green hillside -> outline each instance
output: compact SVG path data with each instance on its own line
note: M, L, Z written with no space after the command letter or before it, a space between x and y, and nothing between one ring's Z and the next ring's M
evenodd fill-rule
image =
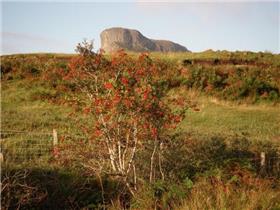
M95 160L95 147L85 146L91 138L86 129L94 123L91 117L85 113L86 97L77 84L65 79L70 70L70 62L79 55L49 54L30 54L1 56L1 147L4 157L2 179L7 186L2 193L9 193L1 198L4 209L14 209L20 204L25 209L53 209L55 205L60 205L59 209L122 209L126 206L132 209L275 209L280 208L279 162L280 158L280 55L268 53L213 51L207 51L200 53L153 53L149 55L150 62L161 70L161 74L156 78L157 86L166 94L161 100L166 101L180 97L184 99L185 117L175 130L165 135L167 148L163 155L167 159L162 166L166 172L166 179L149 184L146 177L149 161L146 150L140 151L135 162L143 167L139 174L139 189L133 197L118 179L109 175L90 170L85 164L90 164L89 159ZM54 158L52 152L52 130L57 130L62 153L59 160ZM260 172L260 152L265 152L270 161L266 174ZM132 58L127 65L134 65L139 55L135 53L127 53ZM112 55L104 55L104 63L112 61ZM9 183L19 183L18 188ZM177 109L170 104L171 111ZM33 148L39 144L39 150ZM199 204L201 198L206 201ZM20 176L25 173L29 175Z

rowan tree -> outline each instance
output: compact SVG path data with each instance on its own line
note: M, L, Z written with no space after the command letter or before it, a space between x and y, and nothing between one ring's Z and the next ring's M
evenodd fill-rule
M108 174L120 177L124 181L132 193L136 190L137 182L137 167L135 163L135 158L138 152L144 149L147 142L152 142L153 147L150 157L150 168L149 181L152 182L156 179L155 155L159 154L158 165L158 169L162 179L164 179L164 172L161 166L161 151L163 142L162 133L167 130L173 128L182 120L184 112L176 113L172 113L171 109L163 102L162 98L164 94L158 82L161 73L159 68L155 64L148 54L142 53L137 60L127 55L123 50L120 50L109 59L105 59L102 51L95 53L82 53L71 61L69 65L69 71L65 78L75 83L87 98L83 104L85 104L83 109L84 113L91 116L92 124L88 126L87 131L90 135L91 144L100 145L101 150L97 152L103 152L102 163L108 163L109 167ZM82 45L79 45L81 52L88 52L93 48L81 50ZM86 49L89 45L83 45Z

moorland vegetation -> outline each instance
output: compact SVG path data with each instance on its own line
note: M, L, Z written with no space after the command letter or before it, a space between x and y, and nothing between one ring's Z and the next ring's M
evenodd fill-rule
M280 94L280 56L269 53L210 51L199 53L133 53L121 51L109 55L102 52L94 53L92 43L85 42L79 45L75 55L52 54L30 54L1 56L2 119L1 149L5 159L1 165L2 171L1 208L6 209L276 209L280 208L280 143L280 114L279 110ZM58 143L55 147L47 141L48 137L40 134L51 132L55 128L58 132ZM261 163L261 153L266 153L265 165ZM39 140L45 149L39 151L36 147Z

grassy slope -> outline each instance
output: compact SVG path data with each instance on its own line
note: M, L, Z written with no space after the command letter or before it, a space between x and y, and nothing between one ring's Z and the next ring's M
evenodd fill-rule
M200 94L194 91L189 91L184 88L174 89L169 93L172 95L178 94L187 96L185 97L191 100L196 107L195 109L190 109L187 111L185 120L181 124L180 128L184 131L192 133L198 137L220 136L227 137L242 136L247 137L252 140L265 141L269 140L272 141L279 139L280 135L280 109L279 105L273 105L265 104L253 105L239 104L232 102L220 101L215 98L203 95Z
M73 110L70 106L55 104L46 99L42 100L39 96L44 93L55 94L55 90L45 86L39 81L30 81L30 79L14 79L16 80L2 81L1 102L2 109L1 112L1 149L5 156L6 163L11 162L15 165L36 164L45 165L49 160L52 157L50 151L52 151L53 137L52 135L53 129L57 129L59 139L63 136L69 136L76 139L81 137L82 132L77 125L77 121L82 122L85 118L84 114L74 118L70 116ZM32 162L28 161L32 159Z
M251 107L249 106L245 108L244 107L234 106L229 107L211 102L206 102L204 108L199 112L194 112L192 111L188 112L187 117L182 126L188 130L192 130L199 134L232 135L244 135L250 139L257 140L274 140L279 139L280 133L280 116L279 109L275 108Z
M280 54L262 53L257 53L242 51L231 52L227 51L218 51L206 50L208 51L198 52L190 52L184 53L186 52L179 53L181 52L173 53L164 53L154 52L150 55L154 58L164 59L169 61L182 63L181 62L182 60L187 59L195 59L202 60L200 59L212 60L216 59L227 60L234 58L235 59L240 59L250 61L259 61L264 63L268 63L279 67L280 65ZM135 52L130 54L135 55Z
M196 104L200 111L196 112L191 109L187 112L187 116L181 126L184 131L196 133L199 136L226 135L224 136L240 135L244 135L255 140L273 140L279 138L280 116L279 105L270 105L267 103L264 105L239 105L235 103L219 101L208 96L203 96L192 91L179 90L175 88L170 91L171 95L185 95L186 99ZM56 89L43 85L44 81L40 81L19 78L11 80L2 80L2 111L1 115L2 125L2 130L15 130L51 132L54 127L61 133L79 133L79 129L75 125L74 119L68 116L72 110L69 106L57 105L51 103L36 96L46 93L50 95L56 95ZM222 59L239 58L267 63L276 67L280 65L279 55L273 55L266 53L237 52L235 53L223 51L214 52L212 51L207 51L200 53L152 53L151 57L164 59L171 63L176 64L184 59L213 59L217 58ZM11 58L10 63L14 62L13 58L19 58L18 62L28 62L29 56L31 61L36 63L36 68L47 69L43 64L47 63L51 58L50 64L55 67L66 62L74 55L46 54L27 54L25 55L2 56L3 60L7 58ZM84 116L79 116L79 122ZM139 54L131 53L131 55L136 56Z
M12 81L2 83L2 130L31 131L50 132L54 128L65 128L68 126L67 111L70 112L70 109L56 105L50 103L46 101L34 100L32 99L33 93L37 87L26 87L26 81Z
M172 96L183 95L200 111L196 111L191 108L187 111L186 118L181 125L181 129L186 132L190 132L199 138L207 138L218 135L226 137L230 137L235 135L248 137L250 139L262 141L279 139L280 121L280 113L279 105L271 105L267 103L255 105L239 104L233 102L221 101L194 91L188 91L183 88L175 88L168 93ZM44 86L39 82L30 82L30 78L7 80L2 81L1 101L2 109L1 116L2 126L1 131L14 130L37 132L44 132L51 133L53 128L57 129L58 133L77 134L80 132L73 118L68 116L73 111L71 107L64 105L56 105L47 100L43 100L35 97L42 93L47 92L55 95L54 89ZM279 199L279 192L258 185L256 191L249 188L238 191L234 188L228 193L224 195L224 189L222 184L219 188L210 184L197 182L194 186L193 190L186 200L186 204L180 209L208 209L212 208L221 209L239 209L245 206L249 209L272 209L267 206L277 206L273 204L264 205L263 203L273 203L270 201ZM76 182L64 177L59 178L55 178L55 190L62 188L62 195L67 199L68 194L75 197L76 192L79 196L83 190L77 190L76 186L72 187ZM96 199L90 196L95 192L100 194L95 187L93 191L89 188L89 196L81 199L82 203L89 201L91 202ZM153 195L143 200L143 204L148 206L141 209L147 209L154 205ZM175 61L185 57L185 55L168 55L166 59L170 59L174 56ZM8 139L24 140L24 134L20 138L16 134ZM46 172L42 171L40 175L35 175L40 179L46 177ZM42 140L42 135L29 137L35 140ZM204 56L204 54L190 54L187 56ZM15 184L15 192L19 192L19 187ZM80 116L77 121L84 120L84 116ZM152 203L149 207L147 203L150 199ZM42 180L37 183L50 183ZM56 204L65 202L62 198L62 202L58 200ZM30 176L33 184L35 178ZM80 177L76 178L82 182ZM50 198L51 203L54 198ZM202 197L205 202L201 202ZM67 180L71 181L69 185ZM57 186L58 183L63 186ZM64 187L69 186L69 189Z
M237 137L245 137L254 141L278 141L280 134L280 109L279 105L263 104L240 104L233 102L219 100L213 97L211 97L194 90L189 90L183 87L175 88L168 93L169 97L184 96L185 99L190 101L190 107L186 113L186 117L177 130L180 132L182 131L188 133L197 138L206 139L210 137L218 136L226 138Z
M279 106L261 105L240 105L232 103L222 102L210 97L199 95L185 89L172 89L170 95L185 95L187 100L191 98L192 103L195 103L199 111L195 111L192 109L187 110L186 118L181 124L180 128L184 131L193 133L198 136L204 136L204 137L217 135L226 136L243 135L251 139L258 140L276 140L280 135L280 112ZM43 101L32 98L38 87L27 86L28 81L20 80L15 80L11 81L6 81L2 83L2 131L11 130L36 132L46 132L51 133L54 127L61 133L78 133L77 129L74 125L75 123L69 115L72 110L70 107L55 105L47 101Z

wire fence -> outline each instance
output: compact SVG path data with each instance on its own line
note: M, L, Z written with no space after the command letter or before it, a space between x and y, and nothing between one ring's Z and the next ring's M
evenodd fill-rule
M56 129L51 132L33 132L27 131L7 130L1 131L0 137L1 149L0 158L2 163L9 165L47 163L52 159L56 158L57 154L56 154L58 146L62 143L58 139L71 140L84 139L86 138L78 135L70 135L63 133L58 136Z
M15 165L20 164L25 164L48 163L52 159L56 159L56 150L57 146L61 144L58 137L57 131L55 129L51 132L35 132L23 131L9 130L1 131L0 139L1 145L0 161L5 164ZM274 153L272 154L270 153L261 152L249 157L237 155L230 159L237 162L246 161L257 170L260 174L277 176L280 177L280 154ZM61 134L60 138L61 137L68 139L81 139L86 138L81 136L73 135L69 135Z
M258 154L259 156L260 157L250 158L245 159L250 162L251 166L261 175L268 176L273 176L280 177L280 157L279 155L262 152Z
M34 132L27 132L19 131L8 130L4 131L1 131L1 155L2 161L6 164L18 164L31 163L47 161L51 157L51 153L53 148L53 137L52 133Z

